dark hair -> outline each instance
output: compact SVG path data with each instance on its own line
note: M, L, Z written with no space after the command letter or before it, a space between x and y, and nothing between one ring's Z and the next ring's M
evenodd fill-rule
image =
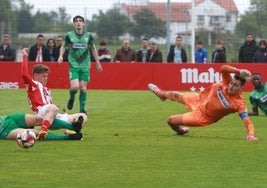
M253 36L253 33L252 32L248 32L246 36L251 35Z
M258 78L262 79L262 77L260 73L254 73L249 77L251 77L251 81L256 77L260 77Z
M240 81L242 86L244 86L246 82L247 81L239 76L240 75L235 74L234 77L235 79Z
M37 38L42 37L43 38L45 37L41 34L40 33L37 37Z
M203 43L200 39L199 41L198 39L197 44L202 45Z
M224 43L220 40L216 40L216 44L222 44Z
M48 66L41 64L37 64L33 66L33 74L50 73L48 72L50 72L50 68Z
M47 40L46 45L47 47L50 40L51 41L52 40L55 46L56 44L56 43L54 39L51 38Z
M74 22L78 19L79 19L83 20L81 21L84 22L84 18L82 16L78 15L77 15L73 18L73 22Z
M106 42L104 41L102 41L98 44L101 46L106 46Z
M149 39L147 38L143 38L142 41L144 40L149 41Z
M256 75L261 76L261 74L256 72L257 73L252 73L251 76L252 76Z
M181 39L183 38L181 36L177 36L176 39L180 38Z
M263 45L267 46L267 44L266 40L262 39L261 41L260 39L259 46L262 44L265 44Z

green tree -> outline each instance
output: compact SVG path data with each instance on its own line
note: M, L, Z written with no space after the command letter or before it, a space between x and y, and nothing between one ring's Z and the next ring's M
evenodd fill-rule
M120 14L118 9L114 8L109 10L105 13L104 13L101 11L99 11L99 15L94 15L92 20L93 21L89 23L93 26L89 29L95 29L95 30L100 38L106 38L111 39L116 38L121 35L127 33L132 24L127 16Z
M74 29L71 21L71 16L66 13L66 8L64 7L60 7L59 6L58 11L51 11L49 14L52 20L52 27L50 29L51 32L66 32L68 30Z
M249 10L245 12L247 13L243 15L242 15L239 23L237 24L236 29L237 34L241 34L242 36L246 36L246 33L252 32L255 36L263 38L266 38L267 36L266 32L267 28L267 26L265 23L265 19L267 16L267 1L265 0L251 0L251 5Z
M51 21L52 19L51 15L49 13L41 12L38 11L33 17L34 23L34 29L33 31L38 33L42 33L49 32L53 26L53 22Z
M149 38L152 37L162 37L166 35L165 26L165 22L157 18L155 14L151 11L148 9L144 8L137 12L133 17L135 21L135 23L132 28L131 33L132 34L136 37L145 36Z
M24 0L18 0L20 5L18 9L16 10L17 24L17 32L20 33L28 33L33 32L33 21L31 13L30 13L33 8L33 5L30 5L24 2Z
M15 32L15 30L14 32L16 24L15 21L15 14L13 10L12 9L12 1L10 0L1 0L0 3L0 28L1 34L7 33L11 34Z

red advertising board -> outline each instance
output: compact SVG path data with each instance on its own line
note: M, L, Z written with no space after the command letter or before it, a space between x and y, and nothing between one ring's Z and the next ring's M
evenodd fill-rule
M126 90L147 90L147 83L154 83L158 85L163 89L170 90L184 90L199 91L211 84L220 81L221 77L220 72L220 68L223 64L190 64L192 63L184 64L152 63L102 63L104 71L102 73L98 73L95 68L95 64L93 62L91 69L91 81L88 86L89 89L103 89ZM0 62L0 89L11 89L24 88L23 81L20 72L21 63L9 62ZM59 88L64 89L69 88L68 64L64 62L61 66L56 63L51 63L47 62L46 65L50 67L51 71L49 78L48 84L47 86L51 88ZM267 76L266 72L267 64L244 64L236 63L231 65L240 68L249 69L252 73L257 72L262 74L263 80L267 80ZM248 82L245 87L245 91L249 91L253 89L252 84ZM29 69L30 71L34 63L29 62Z

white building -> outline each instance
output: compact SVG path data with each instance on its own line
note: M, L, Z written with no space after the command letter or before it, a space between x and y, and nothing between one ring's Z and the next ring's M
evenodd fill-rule
M225 33L233 33L238 19L238 10L235 4L234 0L195 0L195 31L196 35L200 30L207 32L211 35L216 32ZM189 45L190 44L191 34L191 12L192 12L191 8L192 6L190 1L185 3L171 3L171 15L170 32L171 41L175 41L176 35L182 35ZM133 4L121 4L121 12L127 15L131 18L135 15L137 11L144 8L148 9L155 13L158 18L164 21L168 20L167 19L167 3L152 3L144 0L141 5L137 3ZM211 43L211 37L209 37L209 43Z

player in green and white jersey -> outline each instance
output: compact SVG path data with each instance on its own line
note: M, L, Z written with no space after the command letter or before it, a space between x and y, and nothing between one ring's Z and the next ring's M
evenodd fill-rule
M18 132L23 129L30 129L35 133L37 138L38 138L40 131L36 129L33 127L40 126L43 119L40 116L31 114L19 113L15 113L17 114L11 114L4 116L0 116L0 139L15 140L17 137ZM82 138L82 133L78 132L74 132L79 128L80 128L83 122L82 121L78 121L68 125L66 124L61 124L61 122L57 122L57 120L55 120L49 129L54 130L65 128L64 134L56 134L51 132L47 132L46 136L41 140L81 140ZM73 131L70 130L75 130Z
M82 113L87 113L85 109L87 93L86 95L87 84L90 80L90 68L91 64L90 59L90 49L93 55L96 62L96 67L98 72L101 72L103 70L98 57L97 52L92 34L84 31L84 18L78 15L73 18L73 22L75 30L68 32L65 37L64 43L60 49L60 54L58 59L58 63L62 63L63 59L63 55L67 46L69 50L68 56L70 83L71 87L69 91L70 97L67 106L70 111L73 107L75 98L75 94L80 90L79 100L80 104L79 108Z
M258 107L266 116L267 114L267 83L264 83L263 84L261 75L258 73L254 73L251 77L251 81L254 86L254 90L251 93L249 99L252 106L252 112L249 112L249 115L254 116L258 116L259 114Z

